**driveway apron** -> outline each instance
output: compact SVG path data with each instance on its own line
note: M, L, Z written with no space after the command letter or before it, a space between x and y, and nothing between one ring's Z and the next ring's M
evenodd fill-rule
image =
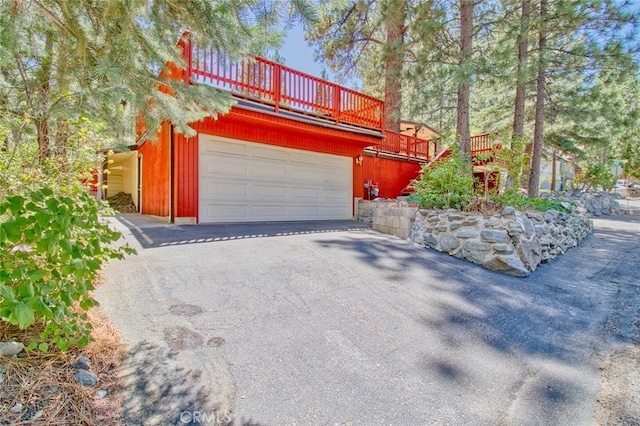
M616 351L638 345L640 218L620 217L595 220L595 233L587 241L523 279L505 276L391 236L380 234L356 222L182 226L167 225L138 215L123 215L112 221L139 254L108 264L104 271L105 282L95 295L131 348L122 373L129 385L124 411L126 424L207 424L224 423L260 425L493 424L585 425L603 422L610 414L640 420L638 409L625 405L604 407L596 401L620 383L606 374Z

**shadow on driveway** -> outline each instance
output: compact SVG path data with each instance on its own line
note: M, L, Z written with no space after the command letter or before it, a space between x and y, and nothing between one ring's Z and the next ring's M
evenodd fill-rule
M255 238L275 237L306 234L325 233L371 229L370 225L351 220L273 222L237 223L223 224L176 225L167 223L155 218L136 214L119 214L115 218L131 230L132 234L144 248L151 248L200 243L206 243Z

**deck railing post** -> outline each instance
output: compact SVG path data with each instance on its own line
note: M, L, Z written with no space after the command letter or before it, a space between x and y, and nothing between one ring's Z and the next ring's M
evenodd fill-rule
M332 114L334 117L336 124L340 124L340 112L341 94L341 90L340 86L336 85L333 85L333 97Z
M189 31L183 32L183 36L185 40L182 46L183 48L182 54L185 62L184 81L186 85L191 85L191 78L193 70L192 57L193 53L193 49L192 40Z
M277 63L274 63L273 70L273 86L274 94L275 112L278 113L280 108L282 88L281 85L281 73L282 75L281 65Z

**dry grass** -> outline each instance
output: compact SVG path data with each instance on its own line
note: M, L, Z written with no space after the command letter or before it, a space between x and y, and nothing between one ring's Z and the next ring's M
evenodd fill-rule
M93 325L92 336L95 340L81 350L71 349L65 353L56 352L44 353L36 351L23 351L24 357L0 358L0 425L121 425L122 411L123 385L117 371L127 350L108 318L97 307L88 312L90 320ZM91 361L90 371L99 376L99 383L93 388L78 385L73 376L77 371L68 367L81 353ZM23 331L7 323L0 322L0 341L13 341L28 342L36 338L40 330L35 326ZM107 390L107 396L101 399L95 395L97 390Z

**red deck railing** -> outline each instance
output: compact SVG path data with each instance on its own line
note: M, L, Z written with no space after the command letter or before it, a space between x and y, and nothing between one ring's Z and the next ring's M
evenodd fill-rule
M374 148L379 152L384 152L398 155L405 156L409 159L431 161L438 153L438 146L436 141L422 139L408 135L385 130L384 133L384 138L379 146ZM472 158L483 153L493 153L496 148L500 145L494 146L490 140L491 134L487 133L478 135L471 136L471 140Z
M491 143L490 137L490 133L487 133L478 135L471 136L471 148L472 158L479 154L486 153L492 153L496 147Z
M229 56L214 49L193 45L189 37L185 37L179 44L182 48L186 66L184 77L186 83L203 83L230 92L236 96L273 106L275 111L286 110L300 113L331 121L336 124L346 124L378 131L383 131L384 102L378 99L301 72L263 58L250 56L243 56L233 61Z
M377 148L378 152L383 152L395 154L407 157L407 159L412 159L430 161L437 153L437 142L430 140L422 139L412 136L386 130L383 133L385 137Z

